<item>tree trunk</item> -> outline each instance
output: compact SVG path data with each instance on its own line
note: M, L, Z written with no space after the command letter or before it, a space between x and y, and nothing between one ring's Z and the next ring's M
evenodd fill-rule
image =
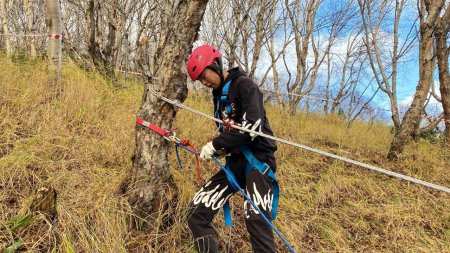
M230 68L234 67L237 63L237 45L239 37L239 33L240 33L242 28L241 27L244 23L240 22L241 17L242 7L239 2L235 1L231 1L232 7L232 9L234 26L232 30L235 31L230 35L232 36L227 44L228 44L228 53L227 51L228 59L228 68Z
M125 87L129 86L128 85L128 80L129 62L129 36L127 32L125 35L124 41L125 39L125 44L124 48L125 54L125 64L124 62L125 68Z
M341 103L344 96L346 95L344 91L345 88L347 83L346 82L346 77L348 64L350 60L351 54L351 49L347 48L347 51L343 66L340 83L340 86L336 96L333 100L333 101L330 112L333 114L335 113L337 108L340 104Z
M420 116L432 82L434 66L433 51L433 32L437 17L438 16L443 5L443 1L435 2L432 3L425 1L425 3L421 1L421 15L420 30L419 53L419 84L410 107L407 111L402 122L391 143L390 149L388 153L388 159L393 160L397 159L399 154L402 153L405 146L412 136L418 127L420 122ZM425 20L425 9L429 12ZM434 6L428 6L425 8L425 4Z
M149 92L150 87L169 98L184 101L187 95L185 61L192 48L192 44L200 26L208 0L183 0L181 1L167 1L164 7L165 11L162 16L162 35L165 39L158 47L156 53L155 76L147 78L142 104L137 116L143 117L147 121L166 129L171 129L176 112L173 106L162 101ZM162 226L171 226L170 214L177 200L177 188L168 169L168 143L160 136L144 128L138 126L136 130L136 146L132 171L126 183L129 196L128 200L138 218L134 220L133 225L146 230L155 227L158 210L170 215L163 217ZM175 7L173 2L177 2Z
M271 61L273 77L273 84L275 93L274 93L276 100L277 104L281 105L282 108L283 106L283 98L281 94L278 92L280 91L279 84L280 80L279 79L279 75L278 70L276 65L277 63L277 58L275 52L275 43L274 36L269 35L267 39L267 40L269 44L268 48L270 57L271 57ZM269 31L275 32L275 13L277 5L273 3L272 8L272 14L270 18L269 27Z
M449 56L449 52L447 48L447 38L449 30L450 25L446 22L441 22L439 26L435 29L436 52L439 75L441 97L444 114L445 126L446 126L444 136L444 146L450 147L450 85L449 62L448 64ZM447 8L447 12L444 18L450 18L450 10Z
M86 41L88 45L88 51L91 58L92 63L95 67L99 66L95 56L96 54L96 39L95 41L96 36L96 32L95 11L95 0L89 0L86 5L85 11L86 25L87 31L86 36Z
M101 51L100 46L103 40L103 30L99 27L102 22L102 18L99 13L100 12L99 8L99 4L97 0L88 0L84 11L85 11L86 24L87 28L86 39L88 46L89 57L90 57L93 65L96 69L104 74L106 73L104 67L104 62L105 64L104 58ZM101 35L97 37L97 33L101 33Z
M0 4L2 20L2 33L5 34L4 37L6 53L8 57L11 55L11 46L8 34L9 34L8 23L8 17L6 8L7 0L0 0Z
M55 83L59 86L61 82L62 53L62 21L61 8L59 0L46 0L47 13L46 14L46 24L48 28L49 37L48 46L48 50L49 69L52 73L53 71Z
M116 42L118 29L121 24L117 11L117 5L114 0L108 8L108 34L106 46L103 52L104 57L103 62L104 67L106 72L106 76L108 76L112 82L115 87L118 87L118 83L117 78L115 72L117 53L117 47Z
M268 32L267 30L266 19L271 17L270 16L270 11L267 15L267 13L270 7L271 7L269 2L267 2L263 1L259 7L259 9L256 17L255 34L255 42L253 48L253 52L252 63L249 72L249 76L250 78L254 78L255 73L263 45L263 41L264 35Z
M331 90L330 92L331 76L331 59L330 54L327 54L327 75L326 82L325 97L323 109L323 112L327 115L329 112L329 104L330 96Z
M36 29L35 28L34 18L33 13L33 1L31 0L24 0L24 8L26 13L27 19L27 33L34 34ZM29 43L31 59L36 57L36 50L35 43L36 45L36 40L35 36L32 36L30 39L30 45Z

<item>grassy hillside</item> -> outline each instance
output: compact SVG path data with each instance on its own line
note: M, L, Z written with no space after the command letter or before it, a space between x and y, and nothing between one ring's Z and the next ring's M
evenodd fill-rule
M124 89L115 89L97 74L88 74L71 64L64 65L63 80L64 90L59 100L54 98L55 88L48 85L44 64L39 62L14 64L0 57L0 250L23 241L25 252L194 252L186 223L186 208L196 189L194 169L195 161L191 155L182 152L184 170L178 169L174 152L170 156L170 168L180 189L180 200L177 207L177 222L170 231L133 232L126 225L131 214L125 197L119 194L118 188L130 169L134 143L134 122L143 89L142 83L136 82ZM281 189L279 214L275 224L299 252L450 252L450 195L397 180L288 146L280 144L277 156L279 166L278 173ZM288 116L275 106L268 106L268 117L277 136L446 186L450 185L450 156L435 144L423 141L410 144L399 162L390 163L384 158L392 136L388 128L380 124L369 125L358 121L348 130L341 118L331 116L299 114L293 117ZM235 225L231 230L224 225L220 213L215 222L220 238L221 247L238 252L251 252L242 216L242 197L235 196L232 202ZM198 147L207 142L214 129L214 123L184 111L179 111L175 124L175 130L179 136L190 139ZM57 204L58 218L52 222L40 214L35 214L32 220L16 220L26 217L33 193L42 186L53 186L58 193ZM186 104L207 113L213 111L205 95L190 93ZM204 181L219 169L211 163L201 162L201 173ZM281 252L285 252L281 241L277 241Z

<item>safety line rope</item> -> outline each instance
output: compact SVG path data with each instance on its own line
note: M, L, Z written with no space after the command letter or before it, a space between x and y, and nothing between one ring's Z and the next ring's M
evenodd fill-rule
M430 188L448 193L450 193L450 188L439 185L415 178L388 170L371 165L330 153L314 148L287 140L273 136L269 135L236 125L230 125L235 129L270 139L289 145L302 149L338 160L361 167L384 174L393 177L424 186ZM166 102L175 106L211 120L219 123L223 124L224 122L209 115L189 107L183 104L178 101L170 99L165 97L160 93L149 87L149 91L154 95Z
M42 33L22 34L24 33L0 33L0 36L18 37L47 37L51 38L53 37L57 39L61 38L63 36L60 34Z

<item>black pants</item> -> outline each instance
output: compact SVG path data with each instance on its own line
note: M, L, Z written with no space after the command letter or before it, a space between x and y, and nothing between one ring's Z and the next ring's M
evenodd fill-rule
M195 195L190 204L188 224L194 238L196 250L201 253L209 252L214 253L219 252L215 238L215 232L212 223L213 218L223 206L228 198L235 193L224 172L221 170L216 174L204 185L200 189ZM231 157L230 169L235 175L240 185L245 186L245 190L248 195L269 220L271 220L271 214L273 195L272 183L269 177L254 169L245 176L244 173L246 162L245 157ZM273 234L270 227L248 201L244 199L245 222L247 230L250 236L253 251L258 253L261 252L276 252Z

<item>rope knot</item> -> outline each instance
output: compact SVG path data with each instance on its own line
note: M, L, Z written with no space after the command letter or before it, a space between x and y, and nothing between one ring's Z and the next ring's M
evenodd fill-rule
M227 131L230 131L234 128L231 126L236 125L236 123L233 119L229 118L228 119L224 119L222 125L223 125L223 129Z

